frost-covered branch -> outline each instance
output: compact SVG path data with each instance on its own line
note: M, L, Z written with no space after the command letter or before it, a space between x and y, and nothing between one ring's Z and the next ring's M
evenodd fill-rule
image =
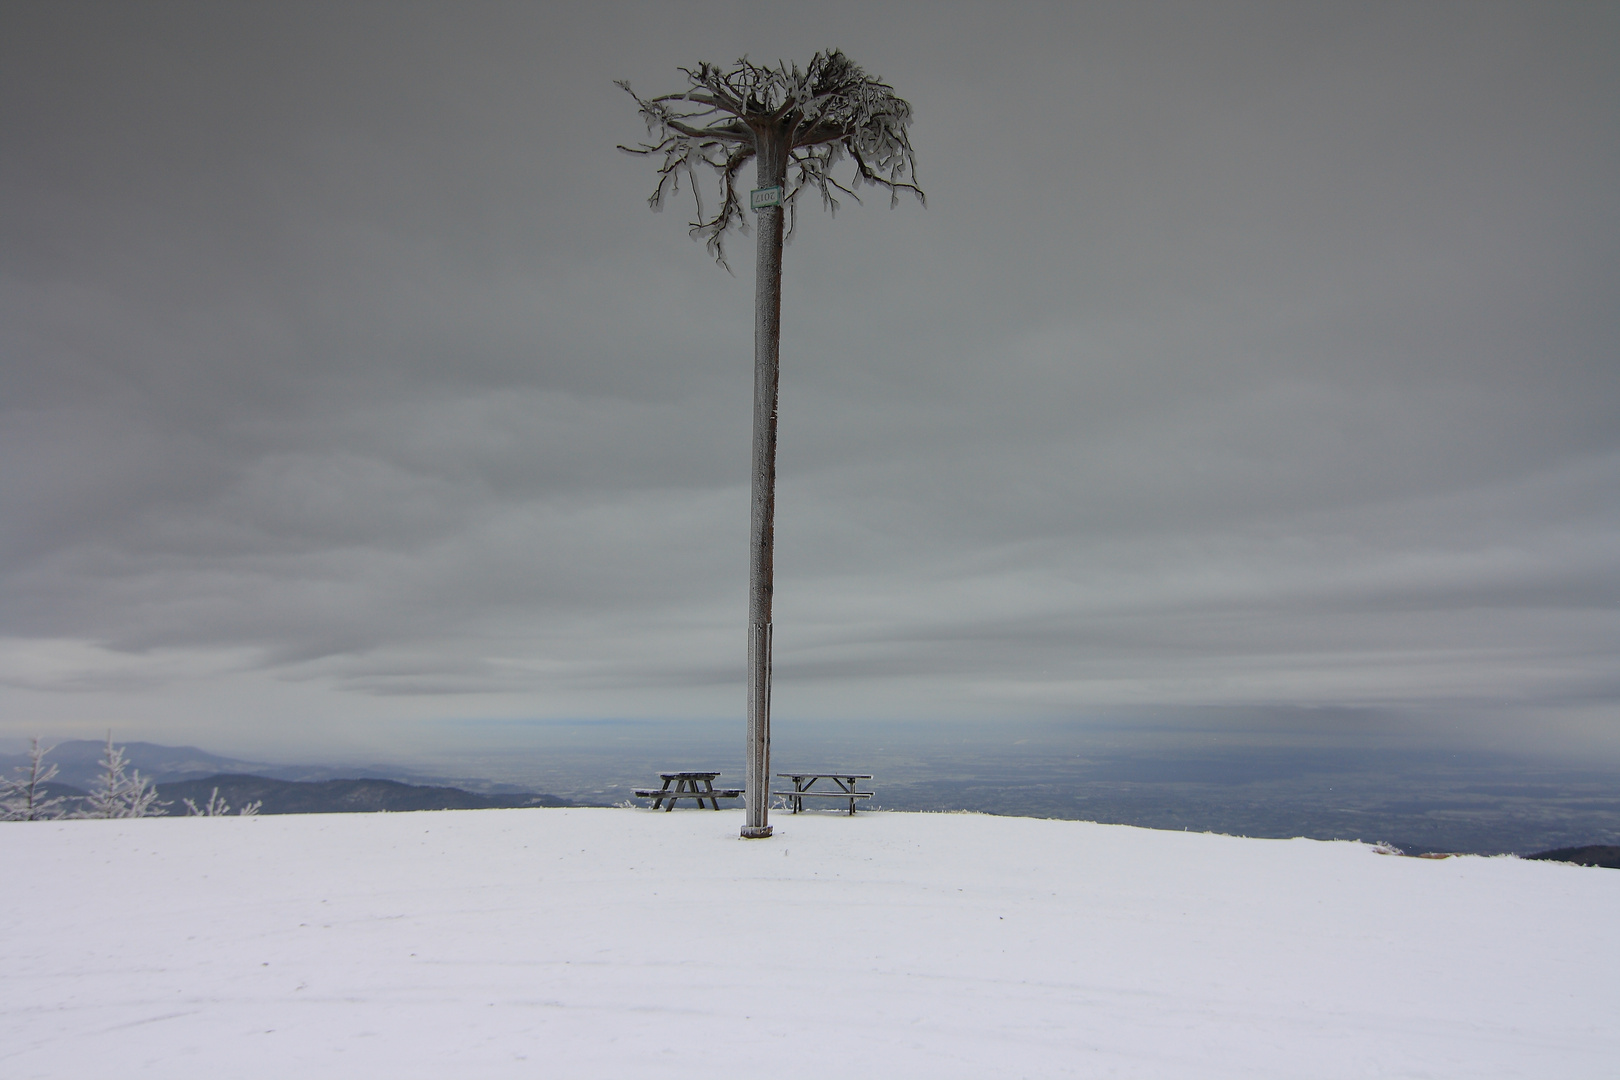
M183 798L182 800L187 809L187 816L227 816L230 812L229 803L219 795L219 790L217 786L212 789L210 799L200 809L195 801L189 798ZM257 800L243 806L238 812L238 816L257 816L263 800Z
M150 780L141 776L138 770L129 770L123 748L114 746L109 734L100 764L102 770L85 802L86 809L75 816L89 818L137 818L166 815L168 803L159 801L157 790Z
M690 235L704 239L716 260L725 266L724 239L729 230L749 231L736 179L741 168L768 140L785 151L784 196L791 232L801 191L815 189L827 210L837 212L837 192L859 199L855 189L864 183L888 190L892 206L904 190L925 202L924 192L917 186L914 155L908 136L912 107L894 94L893 87L871 76L836 49L816 54L804 69L783 63L771 68L742 59L729 69L706 63L682 70L690 85L683 91L644 100L623 79L616 83L635 99L653 141L619 148L629 153L663 157L649 205L656 210L687 181L697 208ZM707 182L717 186L716 209L710 215L703 194ZM835 169L847 157L854 167L847 180L836 179Z
M44 757L48 750L40 746L39 737L31 739L28 764L14 768L16 776L10 779L0 778L0 820L13 821L36 820L50 820L63 816L64 796L47 796L44 785L54 779L58 772L57 764L44 764Z

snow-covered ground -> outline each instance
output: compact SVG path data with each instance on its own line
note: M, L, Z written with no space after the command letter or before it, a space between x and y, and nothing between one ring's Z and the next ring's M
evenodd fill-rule
M1361 844L1240 839L1064 821L901 813L777 815L775 839L739 841L741 812L576 809L0 824L4 917L0 934L0 1077L259 1078L866 1076L877 1077L1617 1077L1620 1068L1620 872L1500 858L1431 861L1384 856Z

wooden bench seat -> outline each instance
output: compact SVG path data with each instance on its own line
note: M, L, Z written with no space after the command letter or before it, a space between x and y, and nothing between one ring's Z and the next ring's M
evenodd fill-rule
M645 788L633 789L636 797L653 799L652 809L656 810L662 807L666 812L672 811L678 798L695 799L700 809L707 803L717 812L720 808L717 800L737 798L743 796L743 789L722 788L717 790L712 787L712 780L719 773L711 772L661 773L665 785L658 789Z
M711 797L720 798L740 798L744 793L742 789L720 789L696 791L673 791L661 789L634 789L634 796L645 798L695 798L706 799Z
M872 798L874 793L869 791L837 790L806 790L773 791L772 795L787 798L792 812L798 814L803 808L802 800L807 797L812 798L826 798L847 800L849 816L854 816L857 801Z
M864 799L874 797L874 792L818 790L810 790L798 791L788 790L786 791L773 791L772 795L792 798L815 797L824 797L846 799Z

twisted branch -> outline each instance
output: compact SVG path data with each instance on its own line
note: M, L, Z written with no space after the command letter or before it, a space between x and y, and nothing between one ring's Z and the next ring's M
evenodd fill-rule
M789 236L796 220L798 195L805 189L816 189L825 208L835 213L839 206L835 191L860 201L856 189L863 183L888 190L892 207L906 190L926 206L926 195L916 183L915 162L907 131L912 118L911 105L895 96L893 87L868 75L838 50L817 53L804 69L780 63L774 68L754 64L745 57L728 70L706 63L679 69L689 79L687 90L644 100L623 79L615 82L635 99L653 141L618 149L641 156L662 155L658 183L648 202L655 211L680 190L681 177L686 176L696 205L696 218L689 226L693 239L703 238L717 262L726 267L724 240L729 231L749 232L743 202L736 183L739 172L765 139L781 140L787 161L785 193ZM720 203L712 217L706 212L700 173L717 183ZM834 177L834 169L847 156L855 167L847 184Z

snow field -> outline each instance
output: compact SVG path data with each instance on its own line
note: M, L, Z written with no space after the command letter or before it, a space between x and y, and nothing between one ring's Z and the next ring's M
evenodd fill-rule
M898 813L777 815L774 839L739 841L740 811L542 810L14 823L0 826L0 864L8 869L0 939L0 1077L393 1078L767 1075L792 1079L847 1072L878 1077L1614 1077L1620 1067L1620 872L1478 857L1430 861L1384 856L1361 844L1246 839L1064 821Z

